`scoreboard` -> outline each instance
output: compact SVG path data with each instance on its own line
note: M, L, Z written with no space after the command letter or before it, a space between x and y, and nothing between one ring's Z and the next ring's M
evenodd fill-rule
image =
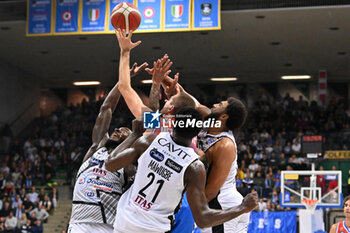
M302 146L301 150L303 154L306 154L307 158L321 158L323 155L323 149L324 137L320 135L311 135L307 136L302 136Z

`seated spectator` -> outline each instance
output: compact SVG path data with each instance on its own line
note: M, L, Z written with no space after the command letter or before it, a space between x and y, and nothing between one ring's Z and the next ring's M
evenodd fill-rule
M270 154L273 150L273 146L272 148L271 144L267 143L265 149L265 153L268 154Z
M269 161L265 152L263 155L263 158L259 161L259 165L261 165L265 170L269 165Z
M237 171L237 175L241 181L242 180L244 179L244 173L242 169L240 168L238 168Z
M41 233L43 232L43 228L42 223L39 219L37 219L36 215L33 211L30 215L30 219L29 217L31 223L30 227L31 229L31 233Z
M7 231L14 232L16 231L17 223L17 218L15 217L14 216L12 212L10 212L5 221L5 228Z
M252 161L251 159L251 163L248 167L250 171L254 173L258 168L259 165L255 163L255 162L254 158Z
M33 182L31 173L30 175L29 173L25 181L26 188L27 187L29 188L32 187L34 183Z
M279 178L276 178L274 182L274 188L278 190L280 190L281 183Z
M2 173L5 178L8 178L10 174L10 170L8 166L7 167L7 163L6 161L2 161L2 164L0 168L0 173Z
M10 211L11 213L10 202L4 202L3 208L0 210L0 218L7 218L5 217L9 216Z
M292 149L292 153L295 154L300 154L301 150L301 143L300 145L299 140L295 140L295 141L292 146L291 149Z
M46 195L45 194L44 199L43 201L40 201L40 203L47 212L50 212L51 210L51 208L52 204L48 195Z
M35 204L36 203L38 202L38 196L39 196L37 192L36 191L36 187L34 186L32 186L32 191L29 195L29 198L31 202Z
M57 207L57 203L58 197L57 189L55 187L51 189L53 190L52 191L49 196L52 201L53 208L56 208Z
M42 205L39 203L38 207L34 209L30 212L30 214L34 213L37 219L41 221L41 222L46 221L49 216L48 212L44 209Z
M277 190L278 189L274 188L272 194L272 198L271 199L272 203L277 204L279 203L279 196L277 192Z
M236 186L237 189L242 188L244 187L243 182L240 178L238 174L236 176L236 182L235 180Z
M4 192L6 185L6 180L2 172L0 172L0 193Z
M266 188L270 189L274 187L274 182L272 178L271 176L270 178L270 174L266 174L265 183L264 181L265 185L264 184L265 188Z
M45 189L43 188L41 188L40 191L39 196L38 194L39 202L40 202L44 200L45 193Z
M327 191L328 192L336 188L337 186L338 188L338 181L336 178L335 180L331 180L329 183ZM337 169L337 168L334 164L332 167L332 171L336 171Z
M18 205L18 203L22 203L22 200L21 200L19 195L17 194L16 193L15 198L16 199L12 200L12 204L11 208L13 209L17 207Z
M21 198L22 202L25 200L26 196L26 192L25 188L22 188L19 192L20 200Z
M277 157L275 152L271 152L271 155L269 161L269 166L272 166L274 168L278 167L279 163L279 161Z
M264 178L262 176L261 172L257 172L256 177L253 178L254 189L257 191L260 196L261 196L263 187L264 185Z
M6 232L5 229L4 223L0 217L0 231L1 233Z
M31 230L31 220L27 219L25 224L21 225L20 231L22 232L20 233L29 233L33 232Z
M13 188L15 188L14 183L15 182L13 182L11 177L9 177L6 182L6 184L4 192L6 194L13 194Z
M252 183L253 185L253 181L250 177L250 173L248 172L247 172L245 177L243 181L244 184L246 188L251 188Z
M16 218L18 219L17 224L17 228L21 230L23 229L22 226L27 224L28 221L25 213L22 213L20 218ZM30 226L30 221L29 224ZM23 232L22 230L21 233Z
M323 175L317 175L317 186L321 188L322 195L324 195L324 194L326 190L326 185L325 176ZM323 166L320 166L319 169L320 171L324 171L324 170Z
M33 208L34 210L34 205L30 200L30 195L28 194L26 194L26 197L23 203L23 206L26 214L30 214L29 213Z
M284 153L281 153L279 156L279 163L278 168L281 170L285 170L286 168L287 163L288 163Z
M263 155L263 150L257 150L256 153L255 153L253 158L257 161L260 161L258 160L262 159Z
M260 197L259 199L258 206L258 211L261 212L262 212L267 208L266 204L267 203L262 200L264 199Z
M11 173L12 178L13 182L16 182L19 178L21 174L19 170L19 167L15 167L15 171Z
M284 148L283 151L286 155L290 155L292 151L291 144L290 142L287 142L287 144Z
M22 213L25 213L25 211L23 207L22 202L17 202L17 204L16 208L13 209L14 216L19 219L20 218L21 218Z

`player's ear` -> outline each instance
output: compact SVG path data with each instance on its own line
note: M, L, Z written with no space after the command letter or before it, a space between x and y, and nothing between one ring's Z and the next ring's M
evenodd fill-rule
M175 107L173 107L175 106L171 104L169 108L169 112L173 112Z
M225 113L223 115L222 113L219 117L219 120L227 120L229 117L229 115Z

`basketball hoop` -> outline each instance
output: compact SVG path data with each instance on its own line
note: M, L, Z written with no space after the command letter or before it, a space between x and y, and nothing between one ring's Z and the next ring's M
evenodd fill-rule
M304 205L306 209L306 210L311 211L309 212L313 214L317 206L318 200L310 199L303 199L302 202Z

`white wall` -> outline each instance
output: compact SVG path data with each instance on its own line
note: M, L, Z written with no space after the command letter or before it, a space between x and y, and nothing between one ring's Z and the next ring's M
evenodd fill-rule
M16 135L27 125L36 117L38 117L40 113L39 107L40 103L40 90L39 83L29 74L13 66L7 64L0 61L0 107L0 120L1 124L7 123L9 124L13 123L11 127L13 134ZM14 121L17 119L16 123Z

